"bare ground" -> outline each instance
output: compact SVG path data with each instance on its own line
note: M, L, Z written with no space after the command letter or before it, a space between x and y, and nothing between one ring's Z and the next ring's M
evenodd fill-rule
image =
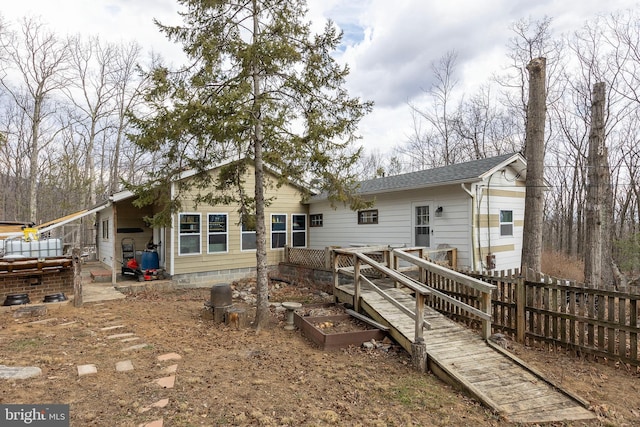
M42 370L42 376L25 380L0 380L0 403L70 403L71 426L136 426L160 419L168 426L260 425L265 426L499 426L511 425L472 399L444 384L432 375L412 371L408 354L395 344L370 351L357 347L333 351L320 350L297 331L284 331L285 314L273 308L270 327L258 334L250 328L239 329L202 318L204 303L209 297L209 288L166 292L146 292L115 301L75 308L70 305L56 305L36 324L32 318L14 319L9 311L0 312L0 364L12 366L39 366ZM603 363L558 352L523 347L511 343L510 348L518 356L573 392L590 401L598 418L589 422L552 425L597 426L640 426L640 402L638 373L635 369ZM271 301L298 301L309 303L322 301L316 290L285 286L272 293ZM164 388L153 381L172 375L165 370L172 365L177 365L174 388ZM96 364L97 374L78 376L77 365ZM116 372L115 363L129 359L135 369L127 372ZM158 356L175 352L182 357L178 360L159 361ZM122 351L134 344L147 344L139 350ZM161 406L164 398L169 400L164 407L151 407L156 402ZM126 333L135 334L117 339L112 336ZM139 337L135 341L121 342L130 337ZM109 326L124 326L106 330Z

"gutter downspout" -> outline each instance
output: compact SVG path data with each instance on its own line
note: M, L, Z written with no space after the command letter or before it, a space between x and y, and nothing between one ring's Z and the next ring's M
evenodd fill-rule
M472 270L475 271L476 267L476 243L474 238L475 234L474 232L474 228L475 208L475 199L474 195L471 190L466 188L464 182L461 185L462 190L466 192L470 196L471 200L471 239L472 249L471 247Z
M171 215L171 223L169 231L169 256L170 262L169 275L172 276L174 275L175 267L175 235L175 215L173 212ZM170 186L170 199L173 200L174 198L174 187L175 183L173 181ZM166 241L166 235L165 238Z

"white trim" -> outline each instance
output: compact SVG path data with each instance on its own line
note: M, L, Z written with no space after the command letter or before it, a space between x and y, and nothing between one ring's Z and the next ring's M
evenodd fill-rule
M229 251L229 213L225 212L207 212L206 215L206 240L205 242L207 250L206 253L214 255L221 254L227 254ZM225 251L217 251L211 252L209 249L209 237L211 233L209 230L209 215L224 215L226 219L225 222L225 229L224 233L225 237ZM221 235L222 233L218 232L213 234L217 235Z
M178 241L179 245L178 250L178 257L187 256L202 255L202 213L198 212L177 212L178 220ZM198 233L182 233L181 228L181 222L180 217L186 215L196 216L199 218L198 227ZM198 236L199 243L197 252L181 253L180 251L180 247L182 236L197 236Z
M269 233L270 241L270 250L284 250L284 248L288 243L288 236L289 230L288 219L288 215L285 213L271 213L269 219L270 217L270 235ZM273 230L273 226L274 222L273 223L274 216L280 216L284 217L285 223L285 230ZM285 240L283 247L274 247L273 233L284 234Z

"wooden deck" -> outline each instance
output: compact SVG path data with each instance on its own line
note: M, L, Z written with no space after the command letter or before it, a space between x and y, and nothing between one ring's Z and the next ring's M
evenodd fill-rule
M484 404L494 409L508 421L519 423L540 423L592 419L596 416L586 409L589 403L555 385L517 358L493 343L483 340L479 334L447 318L434 310L427 307L425 313L426 326L424 335L427 351L427 368L444 380L467 391ZM389 334L410 353L415 331L415 322L374 291L362 288L360 302L361 310L378 322L389 327ZM406 292L389 286L385 291L406 307L415 307L415 299ZM354 285L341 285L334 290L337 300L353 304Z

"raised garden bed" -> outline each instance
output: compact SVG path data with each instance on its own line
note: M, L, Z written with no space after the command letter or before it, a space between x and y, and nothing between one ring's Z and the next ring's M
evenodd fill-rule
M311 307L304 307L296 312L294 316L294 325L301 330L302 334L323 349L335 349L344 348L353 345L359 346L364 342L373 340L380 341L387 335L384 331L372 325L358 319L349 314L341 306L315 306Z

